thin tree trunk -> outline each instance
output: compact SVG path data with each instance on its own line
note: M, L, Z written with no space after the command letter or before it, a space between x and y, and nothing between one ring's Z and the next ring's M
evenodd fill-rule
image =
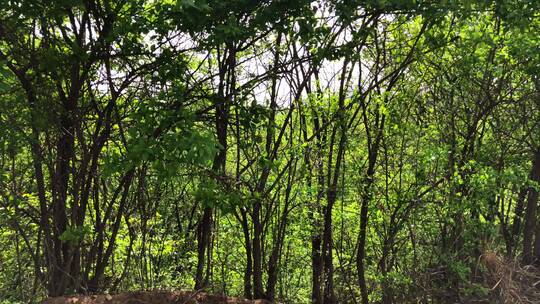
M375 169L380 143L382 139L385 121L385 116L380 117L380 124L376 122L377 128L377 133L375 138L368 146L368 167L363 185L360 219L360 229L358 237L358 248L356 260L358 282L361 293L361 304L369 304L369 300L367 286L365 278L365 249L366 245L367 229L369 218L368 212L370 203L373 195L372 191L375 175ZM367 124L367 118L364 117L365 124ZM368 132L368 138L372 138L371 137Z
M524 207L524 203L528 193L528 187L524 186L519 192L518 197L516 204L515 210L515 214L512 225L512 231L508 241L507 248L507 254L509 257L513 257L515 253L515 247L518 241L521 229L521 223L523 215Z
M529 190L527 204L525 212L525 219L523 237L523 263L529 264L533 262L535 258L533 251L533 247L534 237L536 229L537 223L537 215L536 217L537 209L538 193L532 186ZM539 182L540 180L540 149L538 149L535 154L533 162L531 174L530 178L532 181ZM537 247L540 252L540 243Z
M325 208L324 219L323 242L323 247L322 254L323 252L324 276L323 274L324 282L324 288L323 299L325 304L331 304L336 302L334 291L334 282L333 251L332 221L333 202L329 203ZM334 193L328 195L334 198L328 199L335 202L335 193Z
M266 290L266 299L272 302L275 300L275 292L278 276L278 265L284 242L288 216L290 211L289 207L291 200L290 196L293 184L293 177L295 166L291 165L289 168L287 188L285 195L285 203L283 207L283 211L278 222L277 232L276 235L268 265L268 278Z
M219 100L215 104L215 130L219 145L219 149L214 159L212 169L213 173L219 178L225 173L227 146L227 134L229 119L230 105L234 97L234 93L235 81L234 70L236 66L236 53L231 45L228 56L224 62L220 62L218 57L220 79L218 89ZM213 212L211 207L205 207L198 228L198 250L197 269L195 279L195 289L198 290L204 288L211 272L209 268L211 263L211 252L212 214ZM205 274L204 269L206 263L207 265L206 278L204 278ZM230 92L226 96L226 84ZM218 54L220 53L218 48Z
M203 214L197 230L198 234L197 242L198 240L197 261L198 261L197 266L195 281L195 290L199 290L205 287L204 280L204 269L206 258L206 252L207 248L208 240L210 236L210 231L212 219L212 210L208 207L204 207Z
M260 222L260 212L261 204L259 199L254 203L253 210L253 225L254 229L253 238L253 275L254 299L260 299L264 297L264 294L262 278L262 248L261 244L262 226Z
M322 268L322 262L321 249L322 239L320 233L314 233L311 238L312 262L312 304L322 304L322 288L321 284Z
M246 248L246 266L244 274L244 297L247 299L252 299L253 297L251 280L252 280L253 271L252 258L252 251L250 235L249 228L246 211L242 209L241 212L241 222L244 235L244 239Z
M534 248L533 250L534 260L536 263L540 263L540 217L537 216L536 221L536 226ZM535 158L533 162L533 170L531 176L531 180L540 185L540 147L535 154ZM532 187L529 192L529 199L534 206L538 206L539 193L536 187Z
M356 260L358 276L358 283L360 288L361 294L361 304L369 304L367 286L365 278L365 251L367 230L368 220L368 207L371 200L371 186L373 177L368 175L366 182L364 185L364 193L362 196L361 210L360 217L360 229L358 239L358 248Z

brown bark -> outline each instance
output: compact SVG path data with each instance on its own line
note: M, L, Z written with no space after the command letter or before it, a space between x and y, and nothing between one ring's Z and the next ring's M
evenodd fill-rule
M528 193L527 204L525 212L523 239L523 262L527 264L533 263L540 256L535 256L535 252L533 252L533 246L535 231L539 237L540 236L540 232L536 232L537 220L537 214L538 192L532 187L530 187ZM531 181L539 183L540 181L540 148L535 153L530 178ZM540 243L537 247L540 255Z
M212 169L213 173L219 179L225 172L227 148L227 133L229 121L230 107L232 101L235 84L235 77L234 70L236 66L236 53L231 45L227 50L229 51L228 55L224 61L219 63L219 82L217 94L219 98L215 103L215 129L219 146L218 151L214 158ZM211 227L213 222L212 215L213 212L211 207L206 206L198 226L198 235L197 239L198 243L197 268L195 278L195 289L198 290L206 287L211 266L211 235L212 231ZM229 91L226 98L226 91L227 87ZM204 272L205 264L206 264L206 276Z
M261 245L262 226L260 220L260 214L261 204L260 200L256 200L253 207L252 214L253 225L254 229L253 236L253 278L254 298L259 299L264 298L265 294L264 293L262 278L262 243Z
M368 133L368 166L365 179L363 184L360 220L360 229L358 237L358 249L356 259L356 263L358 275L358 282L361 293L361 304L369 304L368 292L365 277L365 253L367 229L369 218L368 211L370 203L372 199L372 187L374 182L375 172L375 168L380 144L382 139L385 121L385 115L381 117L376 117L376 133L375 138L371 142L371 134ZM364 114L364 121L367 125L367 118Z
M356 263L358 275L358 283L360 288L361 294L361 303L365 304L369 304L367 286L365 278L365 254L366 240L368 220L368 207L371 200L371 191L372 177L368 177L364 186L364 193L362 197L360 219L360 229L358 239L358 249L356 259Z
M253 255L252 251L250 235L249 225L247 217L247 213L245 210L241 210L241 223L244 235L244 240L246 248L246 266L244 274L244 297L247 299L252 299L253 297L251 279L252 281L253 270L252 259Z
M507 243L507 254L509 257L513 257L515 253L515 247L517 243L521 231L521 227L524 208L524 203L528 193L528 187L523 186L519 193L518 198L516 204L515 211L515 215L513 220L511 234L508 238Z
M311 299L313 304L322 304L322 287L321 283L322 269L321 247L322 241L321 235L318 233L314 233L311 238L312 263L312 294Z
M295 166L289 166L287 187L285 193L285 203L283 207L283 211L279 219L277 231L273 244L272 250L268 264L268 278L266 288L266 299L272 302L275 300L275 292L278 276L278 266L285 238L285 234L290 210L289 206L291 202L291 196L290 198L294 178Z

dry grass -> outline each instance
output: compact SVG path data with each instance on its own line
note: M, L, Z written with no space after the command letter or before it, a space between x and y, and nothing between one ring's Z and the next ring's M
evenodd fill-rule
M521 304L540 303L540 269L530 265L522 266L515 260L509 261L493 251L486 250L480 258L480 263L487 269L486 278L486 282L490 285L492 293L501 303L508 304Z

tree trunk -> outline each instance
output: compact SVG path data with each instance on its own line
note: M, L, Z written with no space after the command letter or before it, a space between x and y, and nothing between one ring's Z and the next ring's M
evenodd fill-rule
M535 239L533 253L535 262L540 264L540 217L537 216L536 220L536 224ZM535 154L535 158L533 164L533 170L531 176L531 180L535 182L537 186L540 185L540 147ZM534 186L529 192L529 199L534 206L538 206L539 191Z
M225 87L227 79L226 74L230 74L230 82L228 87L233 93L235 84L234 69L236 65L236 52L231 48L228 59L219 66L219 85L217 94L220 98L215 102L215 130L219 146L218 152L214 158L213 163L212 170L218 178L225 173L227 146L227 134L230 110L230 103L232 102L233 94L228 94L226 98ZM211 227L213 222L212 215L212 208L205 206L198 228L198 249L197 270L195 278L195 289L198 290L204 288L211 272L209 268L211 263L211 235L212 231ZM207 264L206 278L204 278L204 265Z
M332 220L332 213L333 205L335 201L335 192L331 192L329 195L329 200L328 204L325 209L324 218L323 243L323 251L322 249L324 268L324 272L323 276L324 280L324 291L323 298L325 304L329 304L336 303L334 292L334 283L333 276L334 272L333 263L333 253Z
M241 211L241 222L244 235L244 239L246 248L246 266L244 274L244 297L247 299L252 299L253 297L251 280L252 280L253 269L252 262L252 249L249 228L246 211L243 208Z
M533 254L533 246L534 236L537 224L537 215L536 217L537 210L538 192L532 187L530 187L529 190L526 209L525 212L525 219L523 237L523 262L526 264L530 264L534 261L535 257ZM540 182L540 148L535 152L535 156L533 161L531 174L530 179L535 182ZM539 251L540 249L540 243L539 245Z
M266 299L272 302L275 302L275 292L278 276L278 266L284 242L288 216L290 211L289 206L291 200L290 196L293 182L293 171L296 169L291 165L289 168L288 180L285 198L285 203L283 207L283 211L277 225L277 232L273 244L273 246L268 265L268 277L266 291Z
M209 243L210 233L212 221L212 209L208 207L204 207L203 214L197 229L198 235L197 239L198 243L197 258L197 267L195 281L195 290L199 290L205 288L204 268L206 260L207 244ZM208 267L210 265L205 265Z
M507 254L509 257L513 257L515 253L515 247L518 241L521 229L521 223L523 215L524 203L526 197L528 193L528 187L524 186L523 187L518 194L518 198L516 204L515 210L515 214L512 225L512 230L507 243Z
M321 294L322 288L321 284L322 268L322 264L321 249L322 239L320 233L315 232L311 238L312 262L312 304L322 304L322 292Z
M253 224L254 228L253 245L253 276L254 298L259 299L264 298L264 294L262 278L262 248L261 244L262 226L260 222L260 212L261 204L259 199L254 203L253 210Z
M361 304L369 304L367 286L365 278L365 251L367 230L368 220L368 207L371 200L371 186L373 179L369 174L364 186L364 192L362 196L361 210L360 217L360 229L358 239L358 249L357 254L356 261L358 276L358 283L360 288L361 294Z
M375 176L375 168L380 144L382 139L385 122L385 116L383 115L380 119L380 123L376 123L377 127L377 131L375 139L368 146L368 166L365 179L363 183L362 197L360 217L360 229L358 237L358 249L356 259L356 263L358 275L358 282L361 293L361 304L369 304L368 292L365 277L365 253L367 230L369 215L368 216L369 205L372 199L372 188ZM367 126L367 120L365 117L364 122ZM371 137L368 132L368 138L372 138Z

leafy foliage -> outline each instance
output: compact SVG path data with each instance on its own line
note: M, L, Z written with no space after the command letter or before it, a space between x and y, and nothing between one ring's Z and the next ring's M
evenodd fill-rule
M537 265L540 258L538 195L540 188L540 53L538 3L531 1L326 0L322 1L174 0L77 1L15 0L0 3L0 303L28 303L59 295L164 288L195 288L217 293L291 303L447 303L487 301L504 303L529 297L503 290L512 284L493 285L493 275L522 269L519 263ZM526 266L528 276L535 277L536 266ZM486 255L496 262L496 270L486 260Z

